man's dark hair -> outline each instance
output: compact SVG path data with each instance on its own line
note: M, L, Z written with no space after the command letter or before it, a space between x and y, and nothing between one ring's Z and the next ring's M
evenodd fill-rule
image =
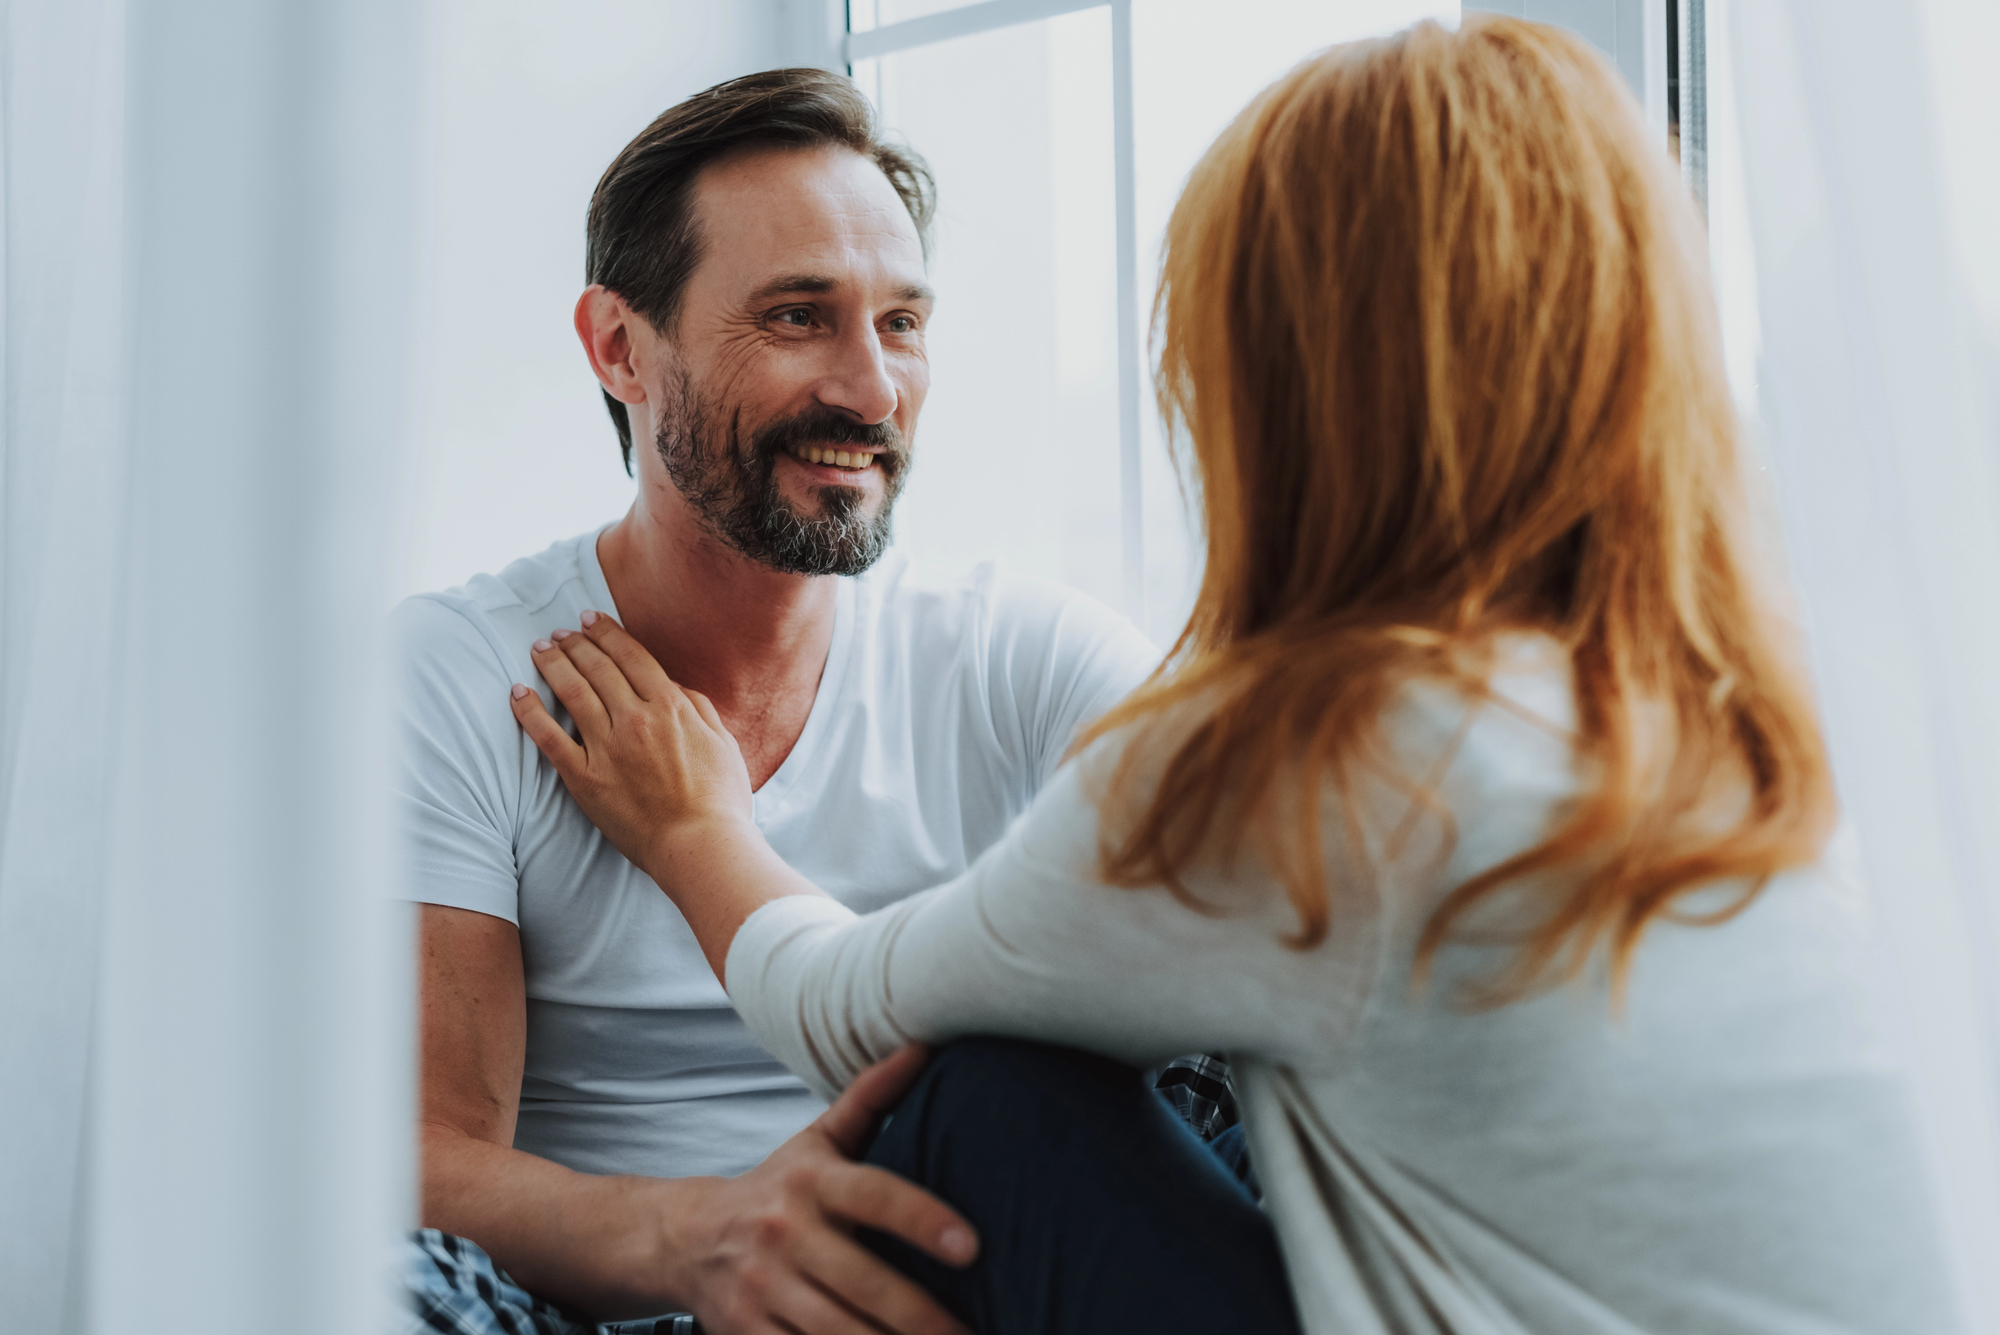
M870 159L881 169L908 209L928 255L929 229L935 203L934 177L918 154L883 139L869 104L848 78L816 68L794 68L752 74L717 85L666 110L626 147L603 174L591 200L587 220L586 281L617 293L656 330L668 334L676 322L685 287L702 258L702 238L693 211L693 186L703 167L728 154L752 147L845 147ZM606 393L604 398L616 427L628 475L633 470L631 429L626 406Z

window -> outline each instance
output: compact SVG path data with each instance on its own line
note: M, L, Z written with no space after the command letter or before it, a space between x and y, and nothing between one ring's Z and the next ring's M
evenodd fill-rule
M856 76L894 126L929 160L940 185L932 280L940 295L929 338L934 384L916 435L915 466L897 512L897 544L928 560L960 569L995 554L1016 570L1068 582L1115 606L1122 600L1115 205L1109 10L1098 8L961 36L857 65Z
M1192 537L1153 406L1142 347L1160 236L1187 170L1254 93L1312 50L1433 18L1456 22L1456 0L1236 0L1225 8L1209 0L993 0L968 6L944 0L855 0L850 7L849 57L856 81L937 172L941 200L934 270L940 300L930 339L934 380L916 443L917 464L897 516L897 544L924 562L959 569L996 557L1010 568L1068 582L1123 610L1164 646L1180 628L1199 572Z

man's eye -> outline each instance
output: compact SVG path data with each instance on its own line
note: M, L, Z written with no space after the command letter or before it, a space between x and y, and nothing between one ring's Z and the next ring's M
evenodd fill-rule
M783 312L777 317L780 321L792 324L797 327L804 327L810 324L811 318L811 313L803 309L794 309Z
M914 332L917 326L914 318L909 316L898 316L890 318L889 325L890 332L901 334Z

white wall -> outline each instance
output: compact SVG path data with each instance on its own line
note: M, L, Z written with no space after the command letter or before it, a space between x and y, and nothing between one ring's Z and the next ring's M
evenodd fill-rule
M622 514L633 495L599 391L571 328L571 309L583 285L584 217L591 191L616 153L661 111L692 93L733 76L801 59L795 32L779 33L799 18L797 0L435 0L426 85L417 426L403 498L397 593L448 586Z

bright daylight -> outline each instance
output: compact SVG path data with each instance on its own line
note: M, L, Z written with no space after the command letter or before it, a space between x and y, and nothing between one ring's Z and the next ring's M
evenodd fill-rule
M1939 0L4 0L0 63L0 1335L2000 1335L2000 156L2000 6Z

